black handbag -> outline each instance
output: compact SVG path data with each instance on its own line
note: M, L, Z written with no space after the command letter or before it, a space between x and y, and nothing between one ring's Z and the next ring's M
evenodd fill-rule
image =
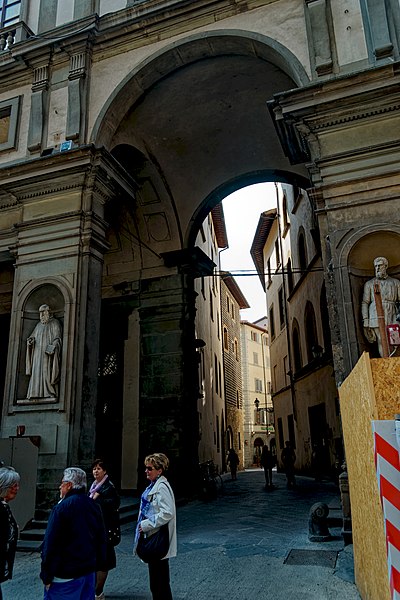
M119 519L119 511L117 510L112 514L111 523L109 524L108 535L108 540L111 545L115 547L120 543L121 539L121 533Z
M160 527L155 533L151 535L140 533L138 543L136 549L136 553L143 562L147 563L163 559L169 551L169 534L168 523Z
M108 530L108 539L110 544L115 547L116 546L120 543L121 539L121 533L119 525L117 525Z

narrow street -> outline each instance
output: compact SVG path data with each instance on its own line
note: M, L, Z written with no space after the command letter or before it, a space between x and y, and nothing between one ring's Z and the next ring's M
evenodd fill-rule
M359 600L359 595L352 579L352 558L350 550L343 551L343 542L340 536L340 526L330 527L332 540L324 543L311 543L308 539L308 516L310 507L316 502L326 502L331 509L332 516L340 516L340 502L337 488L330 482L316 482L309 478L297 478L297 488L287 491L284 475L274 473L275 488L271 491L264 490L264 472L257 469L239 473L237 482L224 479L223 492L217 499L207 503L195 501L178 507L178 525L179 555L170 561L172 586L174 600L300 600ZM117 550L117 568L110 573L105 590L107 600L149 600L147 567L132 555L133 526L124 526L123 539ZM4 600L30 600L42 598L42 587L38 577L40 561L39 554L17 553L14 580L3 585Z

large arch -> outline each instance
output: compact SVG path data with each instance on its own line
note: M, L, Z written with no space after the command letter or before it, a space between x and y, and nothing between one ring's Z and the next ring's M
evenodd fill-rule
M92 132L92 141L98 146L104 146L111 151L115 148L130 145L152 165L157 180L158 200L142 198L143 211L163 214L168 229L182 232L175 240L175 250L192 245L199 226L207 214L223 197L243 186L264 181L285 181L304 187L308 187L308 177L303 165L291 166L283 151L266 104L275 94L305 84L309 81L304 69L296 57L280 44L268 37L244 31L226 30L188 37L174 43L143 61L122 82L110 97L100 114ZM160 192L160 180L165 188Z

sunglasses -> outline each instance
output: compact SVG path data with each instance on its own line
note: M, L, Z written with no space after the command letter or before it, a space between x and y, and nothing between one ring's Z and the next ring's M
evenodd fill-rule
M145 469L145 471L151 471L156 469L152 466L146 466Z

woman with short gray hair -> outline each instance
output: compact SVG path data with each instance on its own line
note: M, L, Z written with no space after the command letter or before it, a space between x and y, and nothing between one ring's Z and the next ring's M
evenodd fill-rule
M0 600L3 598L1 588L1 583L12 578L12 574L18 536L18 527L9 507L8 503L16 497L19 489L20 477L13 467L1 467L0 470Z

